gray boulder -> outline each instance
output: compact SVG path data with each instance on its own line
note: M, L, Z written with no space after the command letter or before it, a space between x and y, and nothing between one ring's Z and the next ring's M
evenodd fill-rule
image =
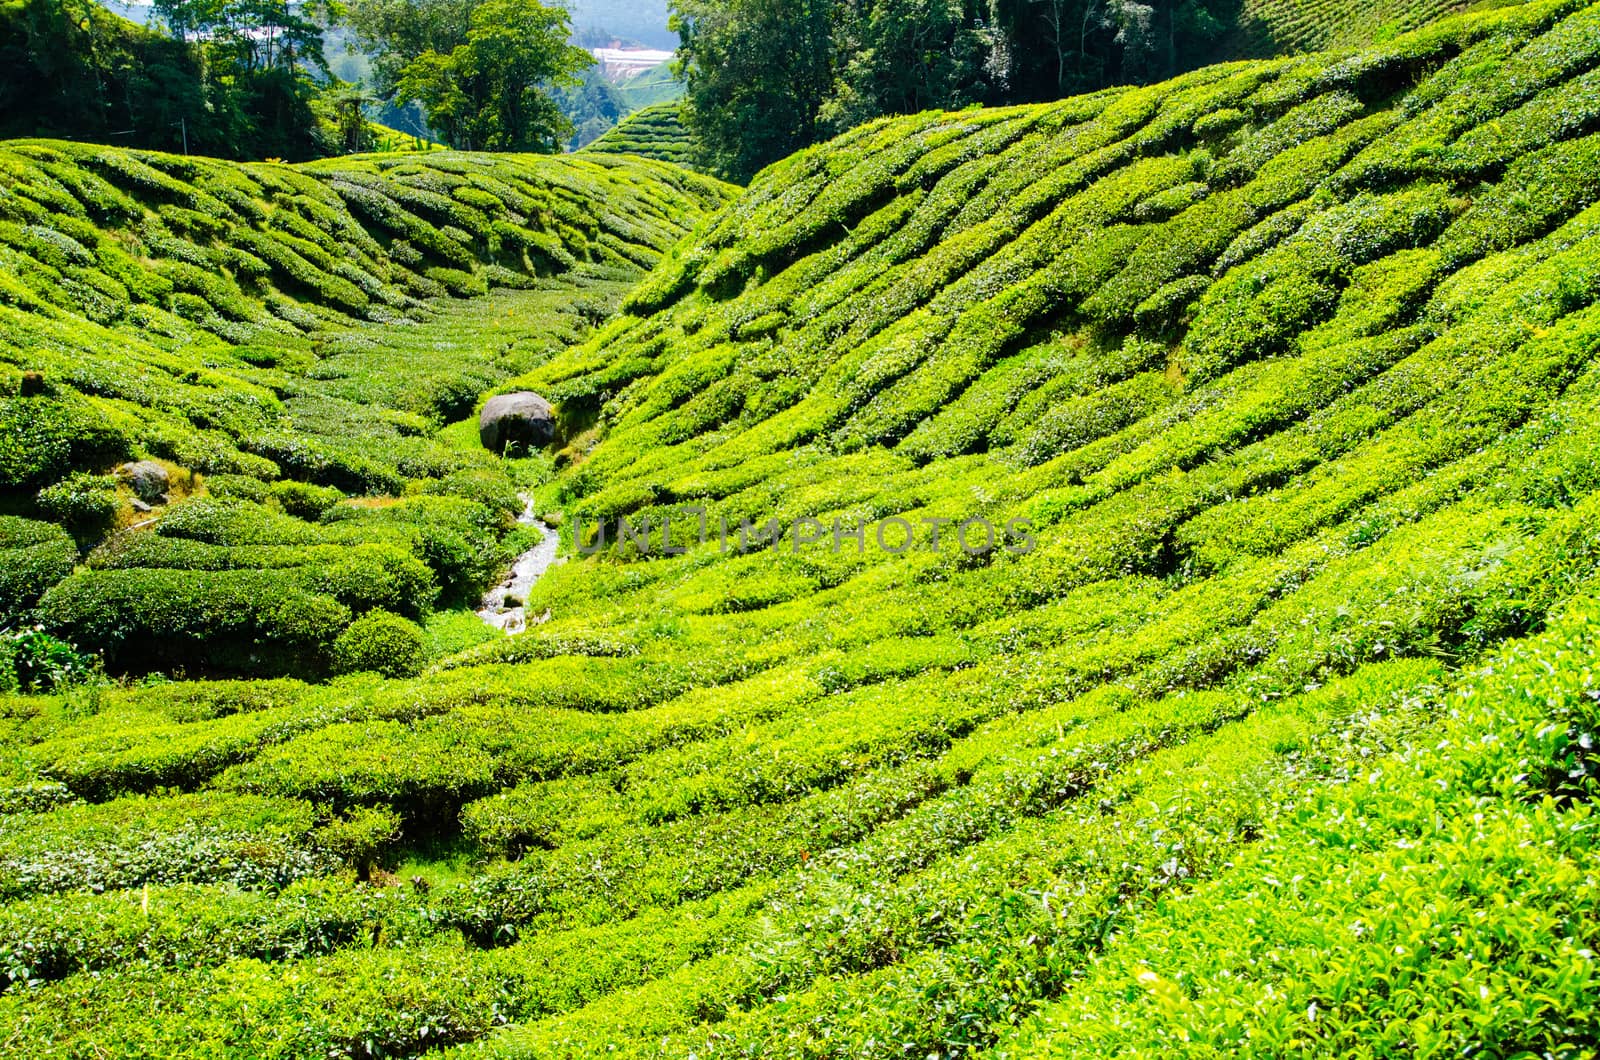
M479 420L480 441L486 449L503 454L509 445L525 449L539 449L549 444L555 435L555 416L551 405L539 395L529 392L520 392L492 397L482 410Z
M121 465L117 470L117 474L131 486L136 496L143 502L152 503L163 501L170 485L168 472L161 465L151 461L139 461Z

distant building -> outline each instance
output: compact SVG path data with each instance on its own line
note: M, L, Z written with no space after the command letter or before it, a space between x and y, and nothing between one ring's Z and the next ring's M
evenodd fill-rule
M609 79L622 80L636 76L674 59L675 53L671 51L612 47L592 49L591 53L597 61L600 73Z

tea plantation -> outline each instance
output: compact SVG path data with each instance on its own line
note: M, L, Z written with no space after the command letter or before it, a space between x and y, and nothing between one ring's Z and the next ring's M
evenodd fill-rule
M472 599L519 542L506 534L521 506L516 483L539 467L505 465L479 448L471 418L483 392L585 335L673 242L727 197L727 189L674 168L633 160L405 155L369 156L303 166L241 165L54 142L12 142L0 150L0 487L13 529L2 532L12 591L0 603L0 622L31 608L47 630L100 654L112 672L160 670L239 675L318 674L333 664L332 644L356 617L378 608L420 622L435 605ZM163 462L168 485L155 511L107 470L137 457ZM86 569L72 575L60 533L46 541L38 520L58 523L87 555ZM113 530L156 520L149 532L111 536ZM349 507L346 496L386 498Z
M627 154L654 159L687 167L692 166L693 156L689 134L680 117L681 101L671 101L652 105L634 113L585 148L586 153Z
M95 652L115 677L0 698L0 1050L30 1057L704 1057L1595 1056L1600 1034L1600 756L1600 3L1540 1L1449 18L1358 51L1226 64L1168 82L1035 106L881 120L769 168L741 195L659 163L595 153L538 162L438 154L295 167L234 167L52 144L7 147L6 388L6 600L21 621ZM531 590L528 633L488 636L461 609L525 543L507 519L526 499L560 529L566 559ZM480 393L525 389L558 405L553 452L502 460L474 447ZM129 499L103 475L135 455L172 464L177 497L119 535L80 516L95 495ZM316 270L297 280L268 242Z
M1354 47L1391 38L1405 31L1416 30L1451 13L1474 7L1505 6L1505 0L1390 0L1242 0L1238 30L1246 50L1259 55Z

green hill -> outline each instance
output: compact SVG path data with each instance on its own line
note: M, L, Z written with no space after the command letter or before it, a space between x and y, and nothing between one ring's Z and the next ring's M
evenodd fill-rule
M684 94L686 85L675 74L672 62L667 62L624 81L618 88L631 106L637 111L680 100Z
M332 640L357 615L376 606L422 618L431 600L474 596L500 559L510 516L521 509L511 475L477 445L474 429L444 429L474 413L481 393L585 334L659 255L726 195L715 183L643 160L395 155L360 157L303 166L245 165L43 141L7 143L0 155L0 487L10 514L61 522L86 550L115 528L142 520L128 485L104 474L122 460L165 460L175 502L139 549L103 549L43 603L39 618L121 670L180 669L238 673L317 672ZM322 529L267 511L265 501L292 514L320 513L345 495L406 496L401 503L372 510L342 509L343 521ZM62 570L53 558L0 607L9 618L34 602ZM260 566L270 567L285 595L262 596ZM271 559L235 546L277 548ZM523 294L487 297L491 287ZM158 608L153 598L189 601Z
M1503 0L1485 5L1475 0L1403 0L1399 3L1368 0L1244 0L1240 12L1238 37L1242 40L1244 53L1260 55L1295 53L1336 48L1351 48L1386 40L1405 32L1416 30L1451 14L1475 6L1503 6L1520 0Z
M584 149L589 154L633 155L685 166L692 166L693 152L689 134L680 117L681 104L675 100L649 106L631 115Z
M487 389L536 388L558 404L565 437L553 459L482 463L559 512L568 556L530 594L531 631L445 654L414 679L147 682L6 699L0 843L0 1040L31 1056L943 1057L1592 1055L1600 898L1594 882L1600 527L1600 5L1545 0L1447 20L1358 52L1228 64L1162 83L1037 106L884 120L780 163L670 251L596 332ZM350 503L298 520L277 506L189 517L202 545L339 530ZM14 550L70 548L36 523L0 525ZM372 406L416 390L369 367ZM774 547L739 547L774 519ZM225 333L204 313L182 335Z

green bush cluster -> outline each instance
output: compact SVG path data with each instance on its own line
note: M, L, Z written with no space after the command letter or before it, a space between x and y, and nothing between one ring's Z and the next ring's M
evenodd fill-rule
M58 483L40 490L35 499L40 512L81 541L98 541L109 531L121 506L117 493L117 480L115 476L77 472Z
M44 628L102 656L108 668L116 672L179 669L250 675L325 670L333 642L350 620L350 611L330 597L287 585L275 572L250 570L203 572L160 569L92 570L71 576L47 592L35 611Z
M287 514L304 520L315 521L346 497L339 490L327 487L321 487L302 482L286 481L272 484L266 495Z
M0 692L46 692L87 682L97 676L98 661L80 653L70 644L50 635L39 627L23 627L18 629L8 628L0 630Z
M78 549L72 539L62 528L51 523L0 515L0 624L17 621L30 610L46 590L72 572L78 559Z
M1001 1048L1014 1056L1068 1056L1086 1047L1111 1055L1279 1055L1287 1049L1356 1056L1383 1056L1397 1049L1518 1049L1576 1056L1586 1047L1594 977L1584 952L1593 946L1593 891L1582 882L1570 814L1529 792L1528 762L1568 775L1576 759L1568 732L1594 729L1593 688L1576 659L1595 630L1593 598L1569 610L1547 634L1516 645L1460 685L1442 732L1358 731L1321 754L1352 774L1346 784L1317 788L1283 804L1261 823L1264 839L1232 868L1188 894L1167 898L1134 924L1071 999L1046 1008ZM1594 797L1594 777L1586 774L1572 788ZM1296 885L1315 876L1317 888Z
M1239 18L1252 51L1261 55L1355 48L1384 41L1434 22L1467 6L1454 0L1404 0L1398 3L1377 4L1366 0L1246 0Z
M36 489L50 485L76 469L101 468L130 453L130 439L84 402L50 396L14 397L0 397L0 486L9 489Z
M139 797L93 805L69 805L24 817L9 829L0 849L0 893L7 897L72 891L95 892L161 883L201 882L228 883L247 889L275 889L300 878L328 871L333 862L310 844L306 836L314 819L309 806L252 797L209 794L155 800Z
M117 672L186 669L257 675L323 672L334 663L333 640L352 620L375 611L422 620L440 600L473 599L490 576L521 546L518 535L506 536L504 498L488 489L497 510L454 496L420 496L373 507L337 506L337 494L298 484L271 492L272 506L232 497L196 497L170 507L154 528L118 533L88 555L87 569L67 579L38 604L38 615L49 629L104 655ZM53 583L70 574L77 550L60 541L26 550L27 556L61 557L48 567ZM280 510L286 497L290 507L320 509L324 518L313 523ZM408 641L420 645L421 633L408 621ZM141 601L146 593L168 594L165 601ZM403 669L417 669L409 647ZM30 606L50 585L41 582Z
M399 615L379 610L374 610L357 619L339 635L332 645L333 670L339 673L375 672L393 678L414 676L422 670L427 656L423 632L416 624Z

